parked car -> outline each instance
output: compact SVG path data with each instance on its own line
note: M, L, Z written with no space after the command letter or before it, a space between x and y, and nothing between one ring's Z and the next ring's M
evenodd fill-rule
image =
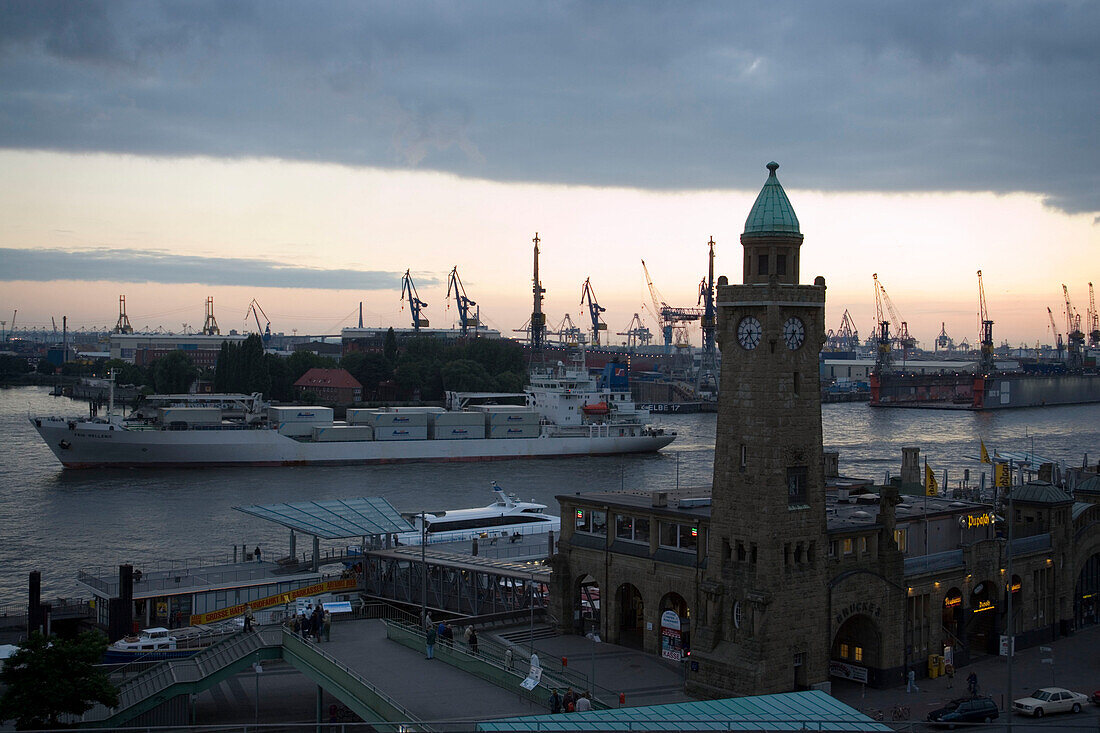
M1096 690L1092 695L1091 699L1094 704L1100 705L1100 690Z
M998 706L991 697L965 697L952 700L943 707L928 713L927 720L936 724L944 725L951 729L958 725L964 725L976 723L990 723L999 716Z
M1068 712L1079 713L1084 703L1090 701L1086 695L1061 688L1049 687L1038 689L1027 697L1015 700L1013 704L1014 712L1039 717L1049 713Z

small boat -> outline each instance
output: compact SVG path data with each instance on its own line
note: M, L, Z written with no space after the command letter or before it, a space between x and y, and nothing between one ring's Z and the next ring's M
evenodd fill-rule
M610 408L607 402L600 402L596 403L586 404L581 408L585 415L606 415L610 413Z
M409 514L404 515L416 527L416 531L398 534L399 544L412 545L421 545L422 535L426 535L428 544L486 539L494 542L503 538L513 542L529 535L545 535L551 531L560 532L561 522L559 517L546 514L547 505L521 501L513 494L507 494L494 480L491 484L496 498L495 502L485 507Z
M163 627L153 627L143 630L138 634L125 637L108 646L103 659L104 663L122 663L136 661L152 661L188 657L200 651L206 645L180 646L176 637L172 635L168 629Z

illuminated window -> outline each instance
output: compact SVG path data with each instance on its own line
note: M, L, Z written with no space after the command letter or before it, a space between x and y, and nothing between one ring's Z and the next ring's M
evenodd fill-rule
M629 541L649 543L649 536L650 522L649 518L618 515L616 518L616 538Z
M863 554L867 552L867 537L859 537L859 553Z
M907 552L907 529L896 529L894 533L894 540L898 548L902 553Z
M576 531L605 536L607 532L607 512L602 510L582 509L577 509L575 513L575 527Z
M698 538L699 530L697 526L668 522L660 522L659 544L663 547L672 548L683 550L696 551L698 544Z
M845 538L843 541L843 551L844 555L851 555L853 552L853 542L851 538Z
M858 662L862 662L863 657L862 653L863 651L861 647L855 646L853 649L853 656L854 660Z
M849 646L845 643L840 644L840 656L843 658L849 658Z

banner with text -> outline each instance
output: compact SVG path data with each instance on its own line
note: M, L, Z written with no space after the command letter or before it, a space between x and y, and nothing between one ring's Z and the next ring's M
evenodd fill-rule
M336 580L326 581L251 601L215 611L190 616L190 625L209 623L237 617L244 614L246 605L251 605L253 611L260 610L290 603L298 598L318 595L323 593L355 589L358 581L354 578L345 578Z

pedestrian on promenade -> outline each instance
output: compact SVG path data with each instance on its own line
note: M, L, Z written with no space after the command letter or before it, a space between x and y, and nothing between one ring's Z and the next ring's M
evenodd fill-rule
M907 677L907 693L919 692L919 688L915 681L915 670L909 670Z
M470 638L473 632L473 628L472 625L467 625L465 629L463 635L465 641L468 647L470 643Z
M953 688L953 682L955 671L954 664L945 664L945 673L948 679L947 686L948 690Z
M426 632L426 656L429 660L434 658L434 648L437 638L437 633L435 627L430 627Z
M324 639L326 642L330 642L331 632L331 625L332 621L331 612L326 609L323 615L323 621Z
M320 603L314 608L312 623L312 628L314 640L319 643L321 641L323 630L323 614L324 612Z
M246 604L244 612L244 631L247 632L252 631L254 616L252 608L250 604Z
M977 678L976 673L972 671L967 679L967 685L969 693L973 696L977 696L978 686L978 682Z
M479 654L478 643L478 638L475 630L471 628L471 633L469 641L471 653L475 655Z
M567 712L572 712L575 702L576 697L574 692L571 687L568 687L562 702L563 706L563 710Z
M588 690L586 691L574 702L574 707L575 711L591 711L592 708Z
M513 652L511 648L507 648L504 653L504 665L506 670L511 671L512 667L513 657Z
M549 700L550 714L557 714L562 712L562 700L557 688L553 688Z
M453 626L449 624L445 624L441 633L440 634L445 644L449 647L453 645L454 633Z
M431 616L430 612L426 612L423 619L423 625L425 630L430 629L434 627L434 623Z
M254 555L256 562L261 562L261 550L259 546L256 546L255 550L254 551Z

